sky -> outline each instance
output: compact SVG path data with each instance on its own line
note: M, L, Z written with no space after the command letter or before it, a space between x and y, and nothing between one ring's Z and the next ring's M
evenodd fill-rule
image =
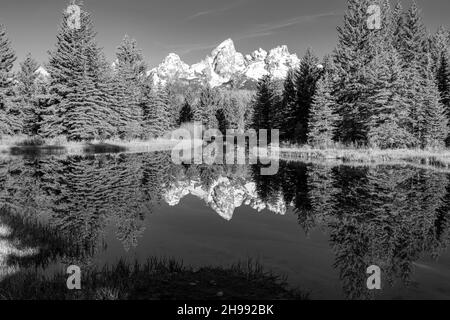
M136 39L150 68L156 66L171 52L177 53L188 64L199 62L216 46L228 38L233 39L237 50L245 54L260 48L267 50L280 45L287 45L291 52L302 56L307 48L311 47L320 57L329 52L335 47L337 35L336 26L341 25L346 6L346 0L166 0L84 0L85 9L92 12L99 45L103 48L108 59L112 61L117 47L126 34ZM47 51L53 48L56 41L56 34L60 24L63 12L69 4L69 0L0 0L0 24L6 25L11 40L20 62L29 52L41 63L45 63L48 58ZM441 24L450 27L450 0L416 0L422 11L424 20L429 30L434 32ZM411 0L403 0L402 5L407 8L411 4Z

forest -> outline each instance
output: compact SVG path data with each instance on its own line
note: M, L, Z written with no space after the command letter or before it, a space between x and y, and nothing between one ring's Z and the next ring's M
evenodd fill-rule
M450 144L449 129L450 105L450 32L444 26L431 34L423 23L420 10L414 2L407 10L399 3L394 6L387 0L350 0L341 26L337 28L337 43L334 51L319 59L311 48L307 49L298 68L289 71L285 80L281 81L264 76L253 90L225 87L213 88L206 84L194 87L174 81L155 86L150 80L144 56L135 40L126 35L118 47L114 63L108 61L97 41L92 15L82 5L80 29L72 29L68 23L68 13L63 14L55 45L50 51L45 68L50 75L44 78L38 71L41 65L29 54L15 69L16 57L5 26L0 25L0 137L19 137L37 144L44 144L48 139L61 138L67 141L102 141L106 139L139 140L147 141L164 135L187 122L198 121L208 128L227 129L279 129L283 142L325 148L338 145L390 149L408 148L421 149L443 149ZM367 26L367 8L375 3L381 7L381 29L370 30Z

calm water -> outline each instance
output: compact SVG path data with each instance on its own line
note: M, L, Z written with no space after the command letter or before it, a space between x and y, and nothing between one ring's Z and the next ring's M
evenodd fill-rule
M8 276L36 266L48 273L64 264L99 265L116 262L121 258L145 261L149 256L172 257L194 266L213 265L227 266L239 261L256 258L267 268L287 275L291 285L310 291L312 299L347 298L431 298L450 299L450 175L406 166L353 167L282 163L277 176L261 176L256 166L175 166L166 152L140 155L109 155L68 157L18 158L0 161L0 205L7 207L16 214L42 223L34 232L21 232L21 219L8 219L0 229L0 243L11 250L0 250L0 261L4 262L2 274ZM366 268L374 264L382 268L382 290L374 294L366 289ZM8 242L7 229L15 231L16 239ZM25 246L36 249L26 254L15 248ZM6 265L16 263L20 268L8 269ZM26 256L15 260L7 255Z

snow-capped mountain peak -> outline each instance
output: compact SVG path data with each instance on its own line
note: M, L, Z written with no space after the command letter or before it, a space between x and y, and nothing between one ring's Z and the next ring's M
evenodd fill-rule
M271 75L276 79L283 79L286 75L289 69L297 67L300 62L296 54L290 54L287 46L281 46L267 52L261 48L250 54L244 55L236 50L233 40L227 39L220 44L202 61L191 66L184 63L178 55L174 53L169 54L159 66L151 70L149 74L155 84L164 84L168 81L175 80L195 80L202 83L208 83L213 87L217 87L231 82L231 81L243 83L249 80L256 81L267 75Z
M42 66L41 66L34 72L39 76L41 76L45 78L49 77L50 75L46 69Z
M284 215L287 210L284 199L281 194L275 201L267 202L263 201L258 195L255 183L246 181L235 181L226 177L220 177L207 187L202 185L200 181L186 179L170 184L164 191L163 197L166 203L171 206L177 206L184 197L190 194L202 200L212 209L225 220L230 221L236 209L244 205L249 206L259 212L265 209L276 214Z

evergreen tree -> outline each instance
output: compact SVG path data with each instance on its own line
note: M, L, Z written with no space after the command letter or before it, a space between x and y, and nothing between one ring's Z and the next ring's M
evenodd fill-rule
M12 48L6 32L6 28L2 25L0 25L0 135L19 133L21 129L21 116L20 112L13 100L14 96L13 87L13 77L12 70L16 57L15 53Z
M336 96L340 118L338 125L338 139L344 142L360 142L365 143L367 140L367 124L368 120L367 99L367 95L370 91L366 74L367 66L371 61L373 57L372 48L373 43L371 39L373 32L367 28L367 8L371 3L367 0L348 0L348 8L344 18L344 25L338 28L338 44L334 54L334 60L337 71L338 80L335 84Z
M403 27L400 33L401 35L401 44L399 51L402 56L404 67L408 67L414 65L419 66L422 75L426 74L427 56L430 50L429 45L427 31L423 23L419 9L415 1L405 15Z
M277 102L277 95L276 91L275 86L270 76L265 76L258 82L256 95L254 100L253 109L252 128L256 130L265 129L269 130L273 127L273 123L276 122L276 111L274 106Z
M225 129L230 129L245 130L246 120L246 114L248 110L251 103L252 95L248 91L244 90L237 90L235 89L231 90L225 89L220 91L220 104L218 112L216 116L218 120L221 132L225 133Z
M368 138L369 145L381 148L398 148L410 146L414 144L414 140L409 130L408 123L408 101L402 90L405 86L405 79L401 65L401 59L392 45L386 44L386 47L380 47L378 54L369 66L371 93L367 101L370 111Z
M450 32L445 28L441 26L434 35L429 38L430 48L430 52L432 60L432 71L437 74L439 67L442 62L441 60L443 55L445 56L450 48Z
M308 121L311 107L316 89L316 84L320 76L321 71L318 67L319 61L310 48L306 53L302 59L299 69L296 75L296 90L297 96L294 114L295 120L295 127L291 128L293 134L290 138L299 143L306 143L308 138L307 134L308 132Z
M431 55L433 64L432 69L436 76L437 83L440 95L440 102L444 105L446 112L447 117L450 121L450 33L445 28L441 27L437 32L431 39ZM447 144L450 143L450 136L447 139Z
M38 131L38 112L36 109L36 97L38 89L38 75L36 72L39 67L38 63L28 54L25 59L20 65L20 70L16 76L17 82L17 93L19 97L23 116L23 133L30 135L36 135Z
M178 88L174 81L170 81L165 85L165 89L167 92L169 99L168 111L169 115L169 125L170 129L176 128L179 124L181 110L184 104L184 98L182 94L178 93ZM149 79L145 81L151 81L149 77Z
M421 67L417 66L417 62L411 66L404 69L405 86L402 90L402 93L406 98L408 102L408 112L409 116L408 123L409 131L413 136L414 140L413 147L423 147L425 132L426 128L425 117L424 94L424 89L422 86L424 79L420 72Z
M216 113L220 104L220 98L219 94L217 90L212 88L208 84L201 89L199 99L194 109L194 115L193 120L201 123L207 128L218 129L218 122L216 117Z
M105 130L110 131L108 118L110 114L109 107L104 99L102 79L101 75L104 63L100 48L95 41L95 35L91 15L82 8L80 18L80 28L72 28L68 23L69 14L65 11L61 27L57 35L56 48L50 52L50 58L48 67L51 78L50 89L52 96L49 107L45 111L44 120L40 132L43 136L50 137L58 135L67 135L68 139L75 140L93 139L102 135Z
M437 75L438 87L440 94L440 101L443 105L445 109L446 115L449 122L450 122L450 49L444 54L442 54L440 62L437 71ZM450 144L450 136L448 136L446 140L447 147Z
M431 70L431 60L428 66L428 74L423 83L424 92L423 101L425 108L425 119L426 127L423 146L429 148L440 148L445 147L445 142L449 133L448 123L449 124L444 105L441 102L439 90L435 78L434 74Z
M403 8L400 2L397 2L392 14L391 33L392 31L392 44L396 50L400 50L402 45L402 34L405 22L405 16L403 10Z
M193 106L192 108L194 97L193 98L194 93L192 91L188 90L185 94L184 98L184 102L180 111L178 125L192 121L194 116L193 111Z
M280 122L280 138L283 140L288 140L292 139L295 133L296 119L295 115L296 107L297 95L296 82L295 84L296 76L296 70L290 69L284 82L283 91L279 114Z
M137 48L137 44L135 40L125 36L122 43L117 50L117 60L116 85L119 89L117 100L120 121L119 128L119 133L122 138L134 138L139 137L142 133L142 110L139 106L144 84L146 79L146 65L141 51Z
M314 146L329 146L332 144L335 133L335 129L338 118L335 112L336 104L335 98L332 95L332 79L330 76L326 76L318 81L316 92L313 98L313 103L311 107L308 125L308 143Z
M181 123L191 122L193 119L193 114L191 106L189 102L190 101L185 100L185 101L180 112L179 125L183 124Z
M141 104L143 112L143 134L145 138L155 138L160 137L166 133L171 129L170 116L170 104L168 90L164 87L153 89L148 85L146 85Z

